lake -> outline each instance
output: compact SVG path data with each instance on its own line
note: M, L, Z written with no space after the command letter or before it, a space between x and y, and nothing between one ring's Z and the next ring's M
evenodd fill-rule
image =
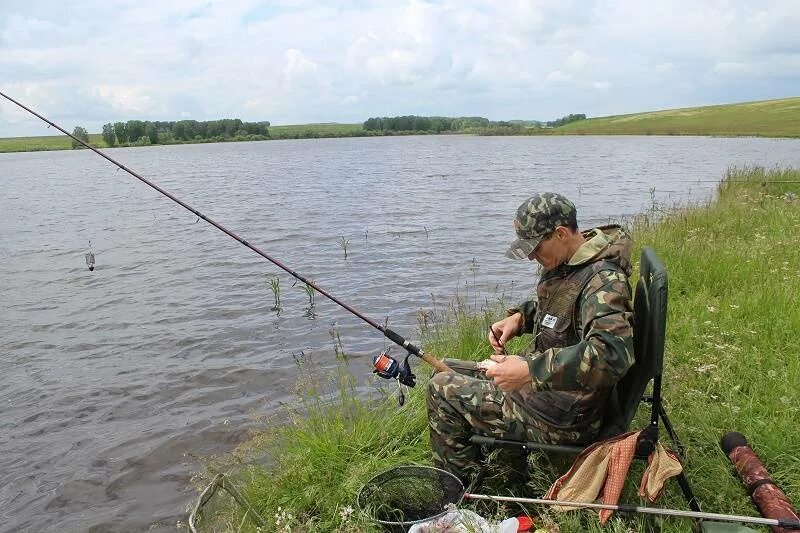
M336 366L332 330L337 333L366 394L374 388L370 359L387 345L380 333L318 294L312 310L301 283L202 220L91 152L77 151L0 154L0 369L0 531L112 531L173 530L197 495L188 479L203 466L196 458L231 451L257 423L253 419L291 401L298 374L293 355L304 353L321 369ZM110 149L108 153L370 317L414 341L419 337L417 315L458 296L477 307L487 300L521 301L536 281L534 264L504 259L503 254L513 235L512 220L517 204L536 191L560 191L576 203L582 228L627 218L656 202L677 205L708 200L729 165L800 165L800 140L681 137L516 137L418 136L406 137L321 139ZM270 280L280 283L281 310L276 312ZM97 268L89 272L83 257L91 249Z

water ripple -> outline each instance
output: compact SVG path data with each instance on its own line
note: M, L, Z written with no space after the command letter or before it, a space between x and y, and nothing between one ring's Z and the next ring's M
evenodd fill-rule
M388 342L379 333L317 294L313 318L301 283L171 202L85 151L1 154L0 306L0 366L0 451L0 531L117 531L171 529L194 494L187 480L199 466L192 457L229 451L253 425L251 413L268 414L291 400L298 372L293 356L301 353L322 371L336 364L329 329L335 327L366 394L373 388L368 359ZM497 138L427 137L339 139L115 149L108 152L375 320L390 318L390 326L416 342L417 311L447 302L456 292L477 302L500 295L521 300L536 280L532 265L504 260L501 254L512 237L511 217L520 200L537 190L559 190L577 202L583 227L631 216L656 200L676 204L707 198L726 168L732 164L800 164L800 141L658 137ZM276 313L268 280L280 279L282 310ZM83 260L90 241L96 260L95 272L88 271ZM340 239L348 241L346 260Z

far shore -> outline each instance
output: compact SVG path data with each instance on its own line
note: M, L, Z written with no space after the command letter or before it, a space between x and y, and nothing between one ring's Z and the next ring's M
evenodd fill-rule
M524 125L524 121L451 131L397 131L365 129L362 123L318 123L295 125L269 126L269 135L245 135L222 138L182 141L157 142L156 145L294 139L410 135L474 135L497 136L560 135L647 135L792 138L800 138L800 96L782 99L666 110L575 120L558 127L547 127ZM0 138L0 153L73 149L71 140L67 135L49 136ZM89 144L97 148L109 148L100 133L89 134ZM121 146L140 146L136 142Z

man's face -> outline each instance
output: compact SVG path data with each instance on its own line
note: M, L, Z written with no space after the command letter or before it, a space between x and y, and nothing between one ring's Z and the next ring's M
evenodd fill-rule
M558 266L565 260L565 256L567 252L567 246L563 237L563 228L559 227L545 238L541 240L537 247L529 254L528 259L537 261L542 266L544 270L550 270Z

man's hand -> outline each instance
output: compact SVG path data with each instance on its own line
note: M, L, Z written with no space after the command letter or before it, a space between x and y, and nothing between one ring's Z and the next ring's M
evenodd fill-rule
M511 356L494 354L490 356L490 360L482 361L478 363L478 368L485 370L486 376L492 379L497 386L504 392L512 392L518 390L532 381L528 365L526 360L518 356Z
M507 341L512 338L518 335L522 328L523 322L523 314L518 312L491 325L491 330L488 335L489 341L496 354L501 354Z

